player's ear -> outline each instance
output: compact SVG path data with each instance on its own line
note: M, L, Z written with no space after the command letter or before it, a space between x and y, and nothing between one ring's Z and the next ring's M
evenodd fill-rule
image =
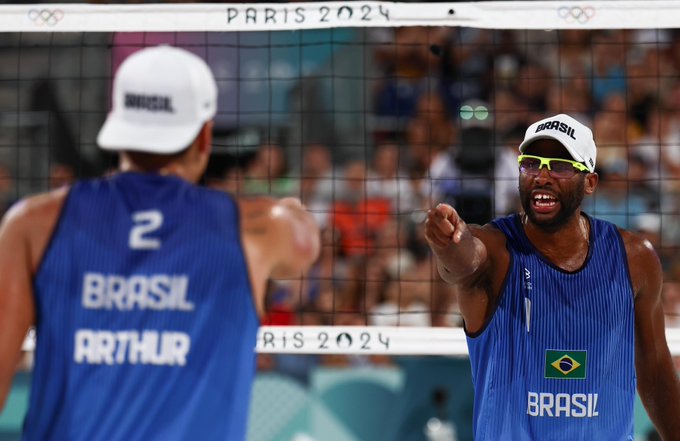
M199 133L198 138L199 151L202 153L210 153L212 149L212 145L213 133L214 122L212 120L206 122L202 127Z
M584 188L585 194L589 195L594 193L596 188L599 181L599 176L598 174L594 172L595 173L588 173L585 178L585 186Z

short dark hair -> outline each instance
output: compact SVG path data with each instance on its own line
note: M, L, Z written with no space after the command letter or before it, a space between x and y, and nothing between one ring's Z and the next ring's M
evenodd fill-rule
M152 171L159 170L171 163L179 159L189 151L189 147L188 147L176 153L164 155L144 152L132 151L124 151L123 153L127 155L133 163L143 170L148 171Z

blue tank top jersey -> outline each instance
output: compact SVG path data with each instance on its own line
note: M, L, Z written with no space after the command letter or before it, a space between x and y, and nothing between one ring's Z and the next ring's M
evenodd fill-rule
M567 272L552 264L533 247L525 233L518 214L495 220L493 224L505 234L511 259L507 276L494 314L484 329L467 337L475 394L473 429L476 441L512 440L569 441L579 440L620 441L633 440L633 415L636 384L634 361L634 298L623 240L613 224L590 217L590 239L589 252L583 266L577 271Z
M254 304L241 241L237 203L226 194L199 187L173 177L124 172L109 179L79 182L71 189L34 282L37 317L37 344L29 409L24 426L23 441L113 441L244 440L254 368L254 350L259 322Z

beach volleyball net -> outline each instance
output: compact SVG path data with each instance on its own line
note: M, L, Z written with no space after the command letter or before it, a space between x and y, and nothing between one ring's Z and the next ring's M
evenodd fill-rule
M323 250L319 261L304 279L272 281L257 350L263 353L466 355L466 344L454 291L440 280L423 236L422 224L427 208L442 200L454 204L468 222L483 223L518 209L516 148L528 123L547 115L566 112L592 127L598 147L599 188L595 196L585 200L585 211L645 236L655 245L665 270L664 303L669 343L674 354L680 354L680 258L680 31L680 5L672 1L564 2L394 3L360 1L259 4L48 4L0 6L0 179L4 208L20 197L68 183L75 178L98 176L115 169L116 159L97 150L95 137L109 109L112 76L124 58L142 47L160 44L180 45L206 59L220 87L214 151L203 185L237 193L299 196L323 225Z

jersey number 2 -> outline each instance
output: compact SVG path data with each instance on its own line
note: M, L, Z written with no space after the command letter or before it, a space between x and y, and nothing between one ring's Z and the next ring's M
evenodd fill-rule
M161 227L163 220L163 216L161 212L157 210L144 211L136 212L132 214L132 219L135 225L131 229L129 237L129 247L133 249L143 249L148 250L159 249L161 245L160 239L148 236Z

